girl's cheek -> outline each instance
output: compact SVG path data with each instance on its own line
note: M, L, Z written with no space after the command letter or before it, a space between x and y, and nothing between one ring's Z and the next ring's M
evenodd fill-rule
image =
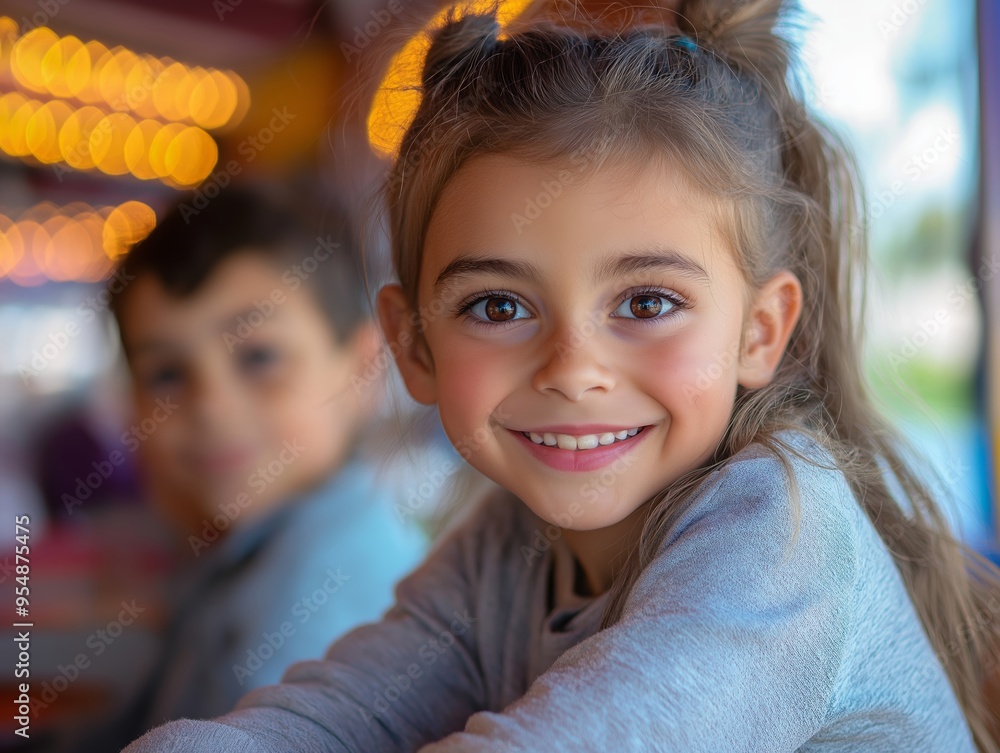
M735 380L738 351L738 342L700 332L674 339L649 349L647 358L642 359L643 365L654 378L655 389L659 392L664 404L705 406L705 401L731 393L735 387Z
M442 414L463 425L484 424L488 416L504 396L502 388L494 371L478 367L469 366L463 369L456 368L443 375L445 379L439 379L438 392L439 407Z

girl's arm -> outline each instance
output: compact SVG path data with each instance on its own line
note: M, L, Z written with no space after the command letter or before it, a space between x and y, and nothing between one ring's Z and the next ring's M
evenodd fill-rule
M461 729L471 713L486 706L476 647L473 590L482 517L476 513L441 538L420 567L400 581L395 590L395 602L380 621L361 625L330 646L325 659L292 664L279 684L257 689L244 696L231 713L211 721L179 720L155 729L125 748L125 753L224 753L265 753L365 751L409 751Z
M474 713L463 731L420 749L422 753L501 753L543 750L588 751L680 751L690 753L726 751L795 751L820 729L835 682L852 618L851 603L856 563L850 492L839 473L812 469L796 473L801 489L801 526L794 546L785 551L794 524L782 466L775 458L759 457L732 461L681 518L654 562L644 571L630 595L622 621L569 649L530 686L526 694L499 713Z

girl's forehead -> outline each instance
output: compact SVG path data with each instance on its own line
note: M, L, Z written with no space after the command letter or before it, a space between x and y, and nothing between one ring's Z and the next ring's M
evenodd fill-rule
M681 212L699 217L717 214L719 199L707 195L692 182L681 168L668 159L652 156L643 163L636 159L611 158L601 154L589 156L575 153L562 159L528 160L517 156L490 154L473 157L461 166L444 185L428 224L428 234L445 229L451 232L473 231L487 222L493 233L507 225L517 234L562 223L578 224L583 215L609 220L637 212L649 223Z
M537 262L559 259L595 262L613 251L630 252L638 248L666 247L697 260L702 267L710 265L707 258L724 249L724 235L718 232L718 202L695 188L682 172L663 159L642 165L631 161L607 160L600 164L582 164L567 160L530 161L509 155L481 155L466 162L447 183L431 217L424 243L422 270L435 273L460 255L498 253L531 257Z

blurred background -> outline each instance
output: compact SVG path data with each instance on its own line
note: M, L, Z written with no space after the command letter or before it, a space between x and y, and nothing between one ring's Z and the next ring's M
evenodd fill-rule
M176 565L177 553L160 525L142 506L133 458L90 487L85 504L69 509L63 500L117 448L131 425L120 345L102 291L116 259L152 228L181 190L193 190L208 201L229 183L279 183L319 209L335 201L360 214L385 169L394 131L368 115L373 90L395 50L382 42L402 19L430 19L438 9L434 0L4 0L0 5L0 518L1 582L13 587L14 517L31 516L32 684L54 679L90 633L117 612L122 593L149 593L145 617L41 710L33 725L39 732L100 711L130 690L124 677L144 663L161 618L155 592ZM997 425L998 341L998 158L1000 59L978 42L1000 35L1000 2L966 0L804 0L811 20L800 39L812 106L855 148L866 184L867 223L875 262L868 303L867 365L881 407L931 460L956 530L977 549L993 557L996 541ZM448 455L443 433L427 425L414 441L416 453ZM5 705L16 693L5 653L0 682ZM405 497L409 470L402 459L390 479ZM11 714L0 715L0 738L13 741ZM0 626L0 640L9 644L11 629Z

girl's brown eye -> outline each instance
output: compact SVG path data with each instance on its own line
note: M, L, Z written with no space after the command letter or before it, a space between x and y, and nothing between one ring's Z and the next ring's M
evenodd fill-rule
M641 295L631 298L630 307L631 312L638 318L651 318L656 317L660 313L662 306L660 297L648 295Z
M504 298L490 298L486 300L485 310L486 316L492 321L507 321L513 319L516 314L516 303L510 299Z

